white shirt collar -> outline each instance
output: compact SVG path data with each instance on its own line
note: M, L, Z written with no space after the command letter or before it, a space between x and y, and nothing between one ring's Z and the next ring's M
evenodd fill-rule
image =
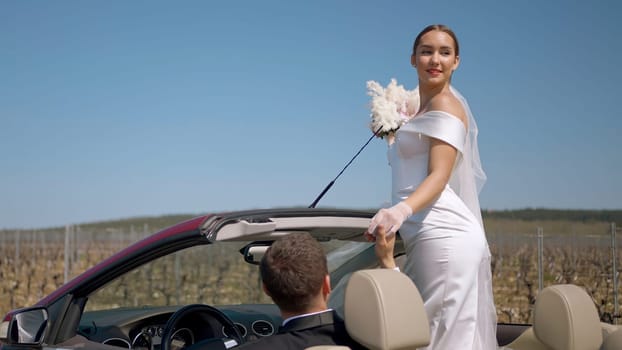
M327 312L331 312L334 310L330 308L327 309L322 311L321 311L303 314L290 317L286 319L282 322L282 326L284 326L290 321L295 319L313 315L319 314Z

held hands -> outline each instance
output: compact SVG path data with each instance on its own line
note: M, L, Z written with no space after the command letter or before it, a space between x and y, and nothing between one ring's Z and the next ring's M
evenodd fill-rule
M381 225L384 228L386 228L386 233L387 237L392 235L399 230L404 221L406 221L413 213L411 207L402 201L392 207L385 209L380 209L371 220L369 227L365 235L375 236L377 227Z
M379 261L380 267L385 268L390 268L395 269L397 265L394 258L394 248L395 244L396 236L395 234L387 235L383 226L379 225L376 230L376 235L374 236L366 232L364 237L370 242L375 242L375 253Z

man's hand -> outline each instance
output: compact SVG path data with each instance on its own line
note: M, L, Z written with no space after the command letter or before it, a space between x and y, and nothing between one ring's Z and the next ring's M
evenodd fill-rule
M394 259L394 248L396 236L395 234L388 234L382 225L378 225L376 229L376 236L372 235L367 232L365 234L365 238L370 242L375 242L375 252L378 259L379 263L382 268L394 268L397 266Z

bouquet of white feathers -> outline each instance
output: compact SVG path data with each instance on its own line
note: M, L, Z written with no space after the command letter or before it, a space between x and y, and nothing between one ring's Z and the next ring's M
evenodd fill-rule
M392 79L385 89L377 81L367 81L368 94L371 98L370 108L371 112L371 121L369 125L370 129L379 137L383 138L396 132L402 125L416 114L419 108L420 100L418 88L411 90L406 90L402 85L398 85L396 79Z

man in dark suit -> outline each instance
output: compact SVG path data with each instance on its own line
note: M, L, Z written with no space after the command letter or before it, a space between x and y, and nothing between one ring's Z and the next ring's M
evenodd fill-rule
M244 350L277 349L303 349L317 345L343 345L348 346L352 349L365 349L347 335L344 323L333 310L327 307L328 296L331 291L330 278L327 267L327 261L321 245L310 235L306 233L295 233L286 236L274 242L261 260L260 269L264 292L271 297L274 302L279 308L284 321L277 334L244 344L237 349Z

